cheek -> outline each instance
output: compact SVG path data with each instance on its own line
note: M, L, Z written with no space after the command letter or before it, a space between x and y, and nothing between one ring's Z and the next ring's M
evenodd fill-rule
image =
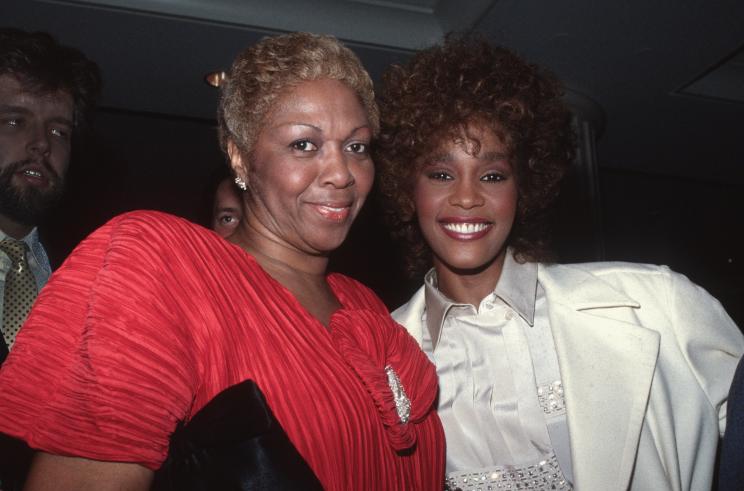
M25 155L25 147L22 141L18 138L6 137L0 134L0 156L5 160L2 164L8 163L9 162L26 158Z
M497 213L502 216L502 219L512 218L516 215L518 200L518 191L515 186L512 185L505 189L500 193L492 197L493 206Z
M443 194L425 183L419 183L414 186L413 199L416 214L421 225L425 226L427 221L433 219L437 216L443 196Z
M413 190L412 197L412 201L414 209L414 212L420 224L422 223L424 218L428 214L429 201L426 197L425 194L419 185L415 185Z
M291 166L269 165L249 176L249 183L257 194L269 198L283 199L294 198L298 196L312 183L313 177L310 169L297 166Z
M70 143L57 142L53 145L50 158L49 160L51 164L58 172L65 172L69 163L69 159L71 151L71 147Z

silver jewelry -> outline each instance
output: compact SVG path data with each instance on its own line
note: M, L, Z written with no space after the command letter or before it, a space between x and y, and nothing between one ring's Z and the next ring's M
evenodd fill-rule
M244 181L239 177L235 177L234 181L238 188L239 188L244 191L248 190L247 189L247 186L245 181Z
M397 414L401 423L406 424L410 418L411 404L409 399L397 374L391 366L387 365L385 368L388 380L388 384L392 392Z

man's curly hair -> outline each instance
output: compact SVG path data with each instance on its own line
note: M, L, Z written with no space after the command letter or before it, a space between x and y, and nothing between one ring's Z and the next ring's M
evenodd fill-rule
M69 93L74 101L74 124L77 129L87 123L100 93L102 84L100 70L97 64L89 59L80 51L72 47L61 45L49 34L41 32L27 32L12 28L0 28L0 75L8 75L17 79L25 91L35 94L46 94L61 91Z
M419 231L413 200L414 179L425 158L438 150L439 142L457 139L471 124L485 124L500 137L507 147L517 180L518 192L517 216L508 241L519 261L544 261L550 258L545 229L546 211L557 196L560 181L569 167L575 152L575 141L570 114L562 100L562 86L553 75L527 62L508 49L494 46L478 36L449 35L442 44L420 51L406 64L393 66L384 74L380 94L381 129L375 152L379 181L387 217L395 238L401 239L408 248L407 269L411 276L419 275L431 265L431 252Z

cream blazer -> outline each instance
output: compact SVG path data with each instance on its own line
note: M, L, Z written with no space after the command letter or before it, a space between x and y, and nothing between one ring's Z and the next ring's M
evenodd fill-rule
M589 263L577 265L538 265L538 280L544 289L564 388L575 487L578 491L635 490L710 490L718 441L725 427L725 402L736 365L744 350L744 337L717 300L683 276L663 267L623 263ZM425 304L423 287L392 316L421 344Z

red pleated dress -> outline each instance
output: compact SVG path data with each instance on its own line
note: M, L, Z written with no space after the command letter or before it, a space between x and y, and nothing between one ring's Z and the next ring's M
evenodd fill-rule
M187 420L219 392L246 379L254 380L290 439L327 490L441 490L444 472L444 435L433 407L437 390L436 371L413 339L389 317L385 306L370 290L344 275L332 274L326 279L343 307L333 315L328 329L311 316L284 287L268 275L248 253L211 232L179 218L156 212L135 212L119 216L95 232L73 252L43 290L0 373L0 431L26 440L31 447L53 453L106 461L135 462L156 470L167 456L169 437L180 420ZM394 368L411 403L410 421L400 423L384 367Z

